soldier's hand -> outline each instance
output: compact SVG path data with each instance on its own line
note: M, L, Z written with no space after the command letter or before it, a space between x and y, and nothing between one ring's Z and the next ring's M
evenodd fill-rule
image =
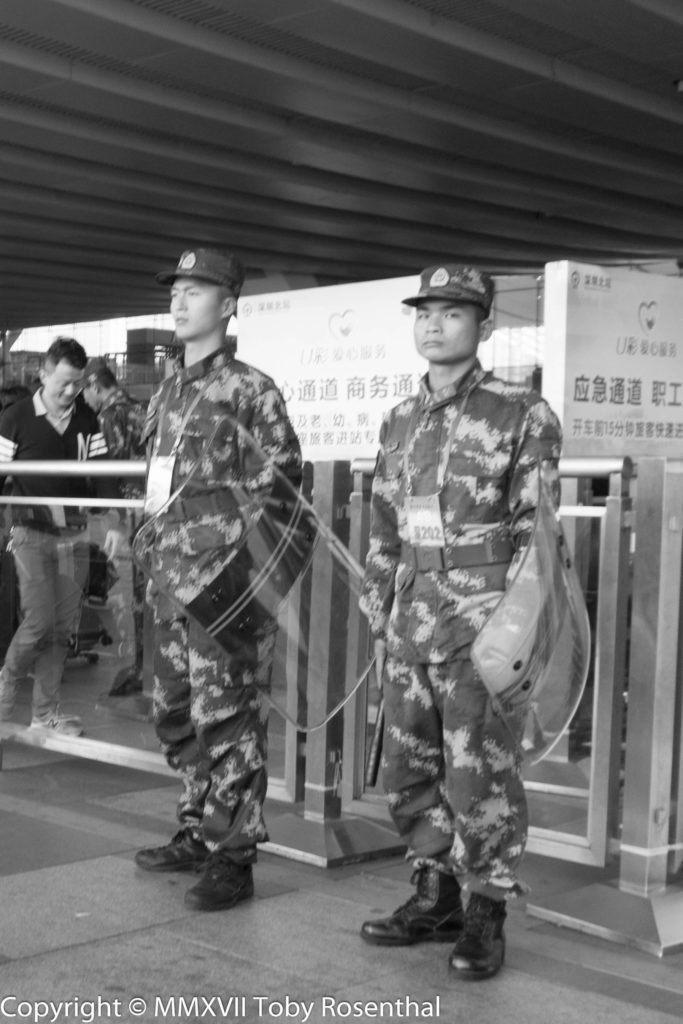
M385 640L377 638L374 642L375 672L376 680L379 692L382 693L383 687L383 679L387 653L387 645Z

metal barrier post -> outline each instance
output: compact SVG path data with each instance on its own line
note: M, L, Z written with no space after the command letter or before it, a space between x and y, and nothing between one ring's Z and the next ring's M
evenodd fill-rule
M675 775L673 754L676 740L676 716L680 693L679 633L681 614L681 576L683 553L683 466L656 458L639 459L631 643L620 871L618 882L590 886L555 900L551 908L534 907L534 916L660 955L683 949L683 889L667 885L667 863L672 852L670 810Z
M380 823L387 823L374 837L376 856L405 853L405 844L399 837L391 821L385 797L381 791L369 796L365 792L365 764L367 752L367 734L372 698L377 699L377 694L371 691L375 684L373 673L348 704L344 721L344 773L342 781L342 805L345 813L355 813ZM371 511L371 496L374 460L363 459L352 462L353 486L350 501L351 527L349 546L352 555L361 565L365 564L369 542ZM371 657L372 637L366 617L356 607L350 619L347 672L349 682L356 680Z
M326 725L307 734L306 747L305 797L303 807L269 819L270 841L263 846L268 851L323 867L330 867L383 855L387 852L389 838L393 849L396 845L393 831L366 820L343 815L341 804L341 779L343 752L344 714L339 713ZM321 689L313 684L310 674L307 692L308 707L314 719L321 719L339 702L345 691L350 627L356 612L349 604L352 595L339 593L334 579L314 563L312 591L314 596L310 613L309 642L309 664L326 667L326 686ZM349 498L350 469L347 462L314 464L313 506L320 517L347 545L349 538L348 502Z
M601 866L605 865L610 841L617 833L619 794L620 747L622 733L630 588L629 581L629 556L632 519L630 489L633 467L629 458L616 461L561 460L560 467L565 495L564 473L586 474L576 493L588 500L588 508L581 505L565 510L570 516L592 511L601 512L598 559L589 536L582 536L584 530L574 530L575 544L574 557L585 587L589 586L596 598L594 617L590 764L588 788L584 791L587 803L586 835L530 826L528 847L531 851ZM586 482L594 477L608 478L610 488L603 507L591 507L591 494ZM545 761L526 773L527 790L538 790L544 772ZM548 917L550 908L530 902L527 907L529 914ZM562 774L570 785L576 766L567 761ZM591 519L585 518L576 524L588 524ZM583 779L583 771L575 779Z
M307 667L306 657L298 641L299 635L308 636L310 629L311 595L311 581L308 577L295 584L287 599L287 610L288 628L282 641L286 650L286 708L291 720L284 720L285 749L284 786L287 799L293 803L302 801L304 797L306 747L305 736L293 723L298 722L303 698L299 681L306 677ZM313 464L305 462L303 469L302 492L308 501L312 501L313 475ZM273 790L272 782L269 787L271 795Z
M598 837L596 823L591 821L588 832L594 834L594 851L598 862L605 863L609 839L618 835L619 793L622 739L624 723L624 694L628 672L628 623L631 588L629 584L629 566L633 516L630 489L632 468L629 460L622 473L612 473L609 478L610 488L606 503L603 529L601 533L597 598L595 677L597 685L594 712L597 727L592 762L591 782L594 797L592 815L599 816L603 823Z
M358 471L357 463L353 463L351 468L353 476L353 488L350 498L350 510L351 528L349 542L349 550L359 564L364 565L368 547L370 523L372 476L371 472ZM357 607L350 620L347 673L357 678L370 656L371 635L367 621ZM365 682L349 703L345 719L344 748L346 752L355 752L360 745L364 753L365 744L357 742L364 736L367 723L368 686L374 683ZM347 753L342 784L342 801L345 806L362 795L364 784L364 757L353 756Z

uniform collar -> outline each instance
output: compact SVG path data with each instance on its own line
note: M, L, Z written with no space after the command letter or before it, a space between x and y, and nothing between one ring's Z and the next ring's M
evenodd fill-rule
M486 375L478 359L471 369L462 377L455 382L433 392L428 388L428 373L421 379L419 387L419 395L423 405L427 408L436 408L466 394L482 380Z
M200 378L204 376L211 371L218 369L229 364L232 360L232 351L226 346L222 346L202 359L188 367L184 366L183 356L179 357L175 366L177 377L180 383Z
M125 397L125 393L121 387L117 387L103 400L102 405L99 411L101 412L106 410L111 406L116 404L120 400L122 396Z

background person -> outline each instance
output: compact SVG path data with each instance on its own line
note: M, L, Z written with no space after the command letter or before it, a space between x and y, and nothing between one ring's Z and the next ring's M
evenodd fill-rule
M97 415L111 458L124 460L141 459L145 457L145 446L142 438L146 409L144 404L134 399L118 382L116 377L103 358L97 357L88 361L84 379L83 398ZM142 690L143 684L144 622L144 598L145 584L144 575L137 565L131 562L133 631L134 635L134 664L119 671L114 678L109 693L113 696L120 696ZM144 496L144 482L134 478L122 478L119 482L120 497L138 500ZM135 513L130 511L127 532L131 540L136 526Z
M97 415L104 432L110 459L135 459L145 457L145 447L142 436L146 413L145 404L135 399L119 384L115 375L103 358L98 357L89 360L86 366L82 393L85 400ZM122 487L131 489L130 497L140 497L144 492L144 487L135 480L122 481Z
M4 660L5 655L18 624L18 588L13 557L7 548L11 527L11 518L9 505L2 508L2 532L0 540L0 660ZM32 391L27 385L11 381L0 387L0 413L20 399L32 396ZM3 486L3 493L10 493L11 485L7 480Z
M502 720L493 714L490 699L470 660L470 646L504 591L531 531L538 498L538 465L548 466L556 498L561 437L558 420L541 396L524 387L505 383L482 369L477 357L478 345L489 336L493 285L491 278L472 267L449 263L422 271L419 294L404 301L415 308L414 343L429 367L417 394L398 405L384 418L373 486L371 536L360 603L374 633L378 678L383 680L385 711L383 781L392 816L413 864L416 893L390 917L363 923L362 938L377 945L407 945L422 941L453 941L450 966L462 978L491 977L503 964L506 900L522 891L517 872L526 845L527 813L517 743ZM469 894L463 913L461 889Z
M11 494L22 497L55 498L54 505L12 505L10 547L13 554L19 587L21 615L19 625L8 647L0 677L0 720L9 720L13 713L17 686L29 673L34 676L31 727L78 736L83 730L80 718L60 715L59 705L63 671L71 637L77 629L85 584L89 569L88 520L85 508L61 505L59 498L87 498L91 492L86 478L51 475L16 476L11 479ZM106 444L96 417L80 396L87 359L85 351L75 339L59 337L49 346L40 375L40 386L35 393L12 404L0 417L0 460L85 460L107 457ZM96 487L101 495L111 496L111 483L104 478Z
M198 247L183 252L175 269L157 275L158 282L171 286L170 309L184 357L150 402L145 435L151 450L147 490L147 505L160 507L198 465L181 497L158 516L153 557L160 562L172 588L193 577L202 558L236 543L245 527L228 481L238 479L257 494L267 495L273 482L272 470L259 464L257 479L249 481L249 467L255 462L237 422L255 439L271 461L297 485L301 476L300 446L286 413L283 397L268 376L235 358L225 333L243 283L243 269L234 254ZM267 786L267 717L261 691L269 685L275 632L241 633L241 650L230 656L200 626L177 610L161 588L155 598L155 653L153 718L168 763L179 772L183 785L177 813L182 828L166 846L138 851L136 864L147 871L204 870L200 881L186 893L186 905L202 910L224 910L253 895L252 866L257 856L257 843L268 839L262 810Z

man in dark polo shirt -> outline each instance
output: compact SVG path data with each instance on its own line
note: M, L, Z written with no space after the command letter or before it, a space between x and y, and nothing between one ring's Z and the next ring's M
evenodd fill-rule
M61 682L70 638L77 628L89 561L87 510L78 506L59 504L62 498L82 498L86 504L90 489L87 478L37 474L12 476L11 495L24 498L55 498L54 505L24 503L12 506L12 527L10 545L16 565L22 618L8 649L0 676L0 721L12 718L18 682L31 673L34 678L31 727L69 735L80 735L83 730L80 719L59 714ZM34 395L12 405L0 418L0 461L29 460L85 460L107 456L107 447L95 414L80 397L87 358L83 347L74 339L59 337L49 347L40 376L41 386ZM114 494L114 482L102 479L100 494Z

